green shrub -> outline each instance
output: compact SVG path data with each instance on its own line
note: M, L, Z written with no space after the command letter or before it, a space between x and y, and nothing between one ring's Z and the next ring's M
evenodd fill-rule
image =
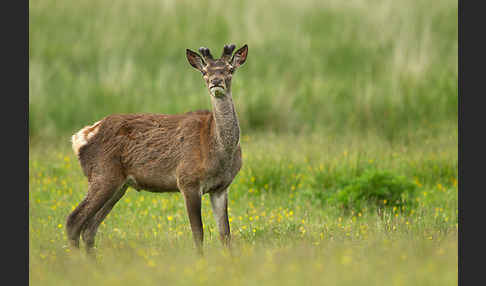
M400 210L409 210L415 206L415 196L416 186L413 181L403 176L399 176L391 172L373 169L366 171L360 176L352 180L344 187L336 192L329 202L338 204L338 206L346 210L353 210L357 212L366 207L370 209L389 207L396 207Z

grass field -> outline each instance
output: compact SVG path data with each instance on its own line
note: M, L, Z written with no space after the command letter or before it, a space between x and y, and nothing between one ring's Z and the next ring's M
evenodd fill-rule
M458 202L457 51L457 1L347 1L154 1L63 1L29 1L29 285L306 285L457 285L458 281ZM196 256L181 194L156 194L129 189L100 227L96 239L97 263L68 246L64 226L66 217L87 193L87 181L70 146L70 134L111 113L145 112L174 113L210 108L210 101L199 73L191 68L184 57L185 49L206 46L219 56L224 43L250 46L248 59L234 77L232 87L242 133L243 168L229 189L230 222L233 238L233 251L231 255L221 247L208 196L203 199L204 257ZM406 197L411 204L400 207L385 199L366 201L361 209L352 208L343 193L369 186L373 189L413 184L413 196ZM387 171L394 176L392 182L372 181L368 175Z
M239 47L246 43L249 47L248 61L237 73L233 82L233 91L243 131L247 133L252 131L305 132L325 130L340 133L344 130L355 132L375 132L391 140L419 127L431 127L428 132L434 132L432 125L441 122L457 125L457 52L457 2L452 0L429 3L421 1L402 1L398 3L380 0L328 1L302 0L298 4L293 1L197 1L99 1L89 0L78 3L43 0L30 2L29 43L29 132L34 137L55 137L71 134L82 126L112 113L145 112L177 113L210 107L206 89L199 73L188 64L185 55L185 48L196 50L201 46L208 46L216 56L221 54L224 43L233 42Z
M87 183L71 150L56 146L34 149L31 153L29 165L30 171L30 285L83 285L88 282L93 285L130 285L136 283L178 285L200 284L259 285L294 285L298 283L328 283L332 285L457 285L457 150L457 131L451 130L449 134L436 138L424 138L413 143L392 145L377 138L346 138L324 139L320 136L303 138L260 135L243 139L244 167L233 183L230 193L230 221L234 242L234 255L230 256L221 248L207 197L203 200L203 219L205 230L205 258L196 257L182 198L179 194L153 194L130 189L101 226L97 238L98 264L92 265L82 253L78 253L68 247L64 229L65 217L82 199L86 191ZM319 195L336 192L333 183L344 177L350 179L370 168L385 169L411 178L418 187L417 207L409 214L390 207L378 216L377 212L367 211L346 213L336 205L319 200Z

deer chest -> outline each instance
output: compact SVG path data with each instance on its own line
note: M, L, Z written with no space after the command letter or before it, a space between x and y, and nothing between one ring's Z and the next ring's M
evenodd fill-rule
M202 193L208 193L226 188L230 185L241 168L241 150L235 154L231 160L223 161L219 161L212 165L208 166L207 172L205 178L201 181Z

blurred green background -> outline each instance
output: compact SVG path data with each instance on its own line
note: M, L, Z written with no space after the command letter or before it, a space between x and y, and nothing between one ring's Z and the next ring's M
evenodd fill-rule
M67 138L82 127L113 113L153 112L158 113L179 113L200 109L210 109L209 96L200 74L188 64L185 55L185 48L196 50L201 46L208 46L214 55L220 55L224 44L234 43L239 47L246 43L249 47L249 58L233 78L233 93L243 135L261 131L298 134L317 131L322 134L371 133L390 141L421 130L429 134L457 130L458 103L457 86L458 56L457 1L385 1L381 0L327 1L308 0L296 1L127 1L65 1L43 0L29 2L29 132L31 140Z

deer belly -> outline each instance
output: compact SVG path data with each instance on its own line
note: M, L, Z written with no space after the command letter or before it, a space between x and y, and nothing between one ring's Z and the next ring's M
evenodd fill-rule
M178 192L177 182L175 176L169 175L147 176L148 174L135 174L127 176L127 184L132 187L139 191L143 190L153 192Z

